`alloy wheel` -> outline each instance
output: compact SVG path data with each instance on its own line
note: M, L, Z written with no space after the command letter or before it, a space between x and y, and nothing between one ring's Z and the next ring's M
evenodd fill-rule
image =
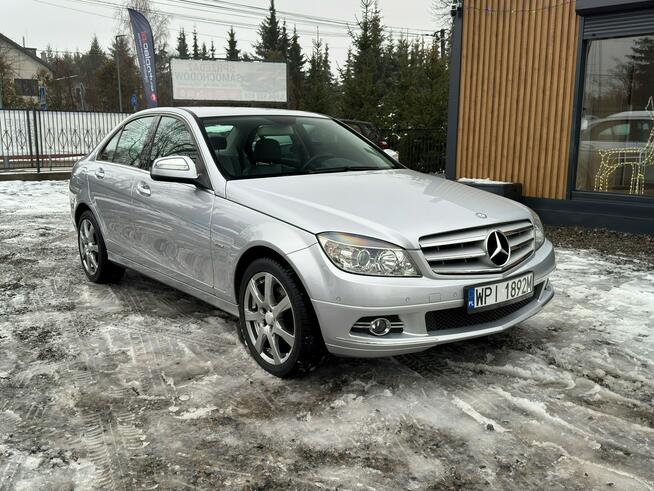
M256 273L250 280L245 293L244 312L244 317L247 333L254 348L265 362L275 365L281 365L287 360L291 353L295 344L295 326L293 310L289 296L280 281L273 275L267 272Z
M93 224L89 219L85 218L80 222L79 229L79 243L80 253L83 265L88 274L93 275L97 272L99 265L99 259L98 238L97 233Z

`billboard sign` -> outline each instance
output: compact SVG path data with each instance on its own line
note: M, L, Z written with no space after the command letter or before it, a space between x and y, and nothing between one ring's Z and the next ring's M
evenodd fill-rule
M171 64L173 87L173 98L177 100L222 101L269 102L287 102L286 63L258 62L249 62L218 60L206 60L172 59Z

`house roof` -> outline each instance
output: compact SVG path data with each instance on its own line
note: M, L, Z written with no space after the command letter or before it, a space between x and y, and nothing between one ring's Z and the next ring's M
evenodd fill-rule
M27 56L31 58L39 63L49 70L53 72L53 67L48 63L42 59L32 53L30 50L23 47L6 36L0 33L0 40L5 42L14 48L20 51Z

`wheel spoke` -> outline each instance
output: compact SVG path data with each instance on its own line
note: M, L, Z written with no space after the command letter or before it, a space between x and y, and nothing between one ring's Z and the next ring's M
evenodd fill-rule
M258 288L254 279L251 279L248 286L248 290L254 301L257 305L257 306L262 307L264 303L264 300Z
M246 307L244 314L245 321L260 321L261 319L261 315L258 311L254 311L248 310Z
M281 314L287 310L291 308L291 304L290 299L288 295L287 295L276 305L272 307L272 311L275 317L277 317Z
M82 225L82 234L84 239L87 244L90 240L89 236L89 232L90 222L87 220L85 220Z
M293 347L295 338L293 334L290 333L283 329L282 325L277 321L276 321L273 327L273 331L272 331L274 335L282 338L291 348Z
M266 335L263 331L263 329L260 329L257 334L257 338L255 344L255 350L259 353L261 354L263 350L263 345L265 340L267 336Z
M94 254L88 254L88 258L93 270L94 270L98 267L98 263L96 258Z
M264 280L264 302L266 307L271 308L273 301L273 276L269 273L265 273Z
M268 334L268 339L271 350L271 353L276 364L280 364L281 362L281 355L279 349L279 347L277 341L277 337L272 334L272 332Z
M87 245L88 250L91 252L98 253L98 248L97 244L96 244L91 243Z

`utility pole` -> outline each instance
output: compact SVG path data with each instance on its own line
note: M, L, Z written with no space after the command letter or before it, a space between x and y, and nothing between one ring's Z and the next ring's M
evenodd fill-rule
M116 45L115 60L117 73L118 85L119 112L123 113L122 98L122 92L120 72L120 62L118 44L118 39L122 37L126 37L126 35L119 34L121 35L115 35Z

